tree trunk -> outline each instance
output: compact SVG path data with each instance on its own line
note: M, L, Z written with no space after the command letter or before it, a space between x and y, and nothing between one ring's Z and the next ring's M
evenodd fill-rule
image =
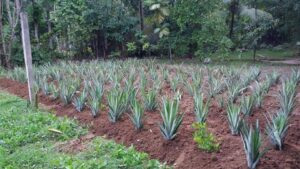
M234 24L235 15L234 11L231 11L231 17L230 28L229 37L231 40L233 36L233 32Z
M25 61L26 71L28 82L29 99L32 104L34 103L33 97L34 97L32 92L33 86L33 81L32 62L32 58L31 47L29 29L28 22L28 18L27 14L23 11L20 11L21 9L21 5L19 0L16 0L16 7L17 7L20 12L21 29L22 33L22 40L24 56Z
M52 33L52 25L50 19L50 12L48 9L47 12L46 16L47 24L48 34L50 34ZM53 49L53 37L50 35L49 38L49 48L52 49Z
M144 27L144 11L143 7L144 9L143 0L139 0L139 10L140 24L140 29L143 33Z
M39 27L37 23L34 23L34 31L35 39L38 45L36 46L39 46Z
M1 39L0 44L1 42L0 51L0 65L2 65L3 67L5 55L6 52L5 51L4 43L5 43L3 35L3 21L2 23L3 15L3 1L0 1L0 37Z

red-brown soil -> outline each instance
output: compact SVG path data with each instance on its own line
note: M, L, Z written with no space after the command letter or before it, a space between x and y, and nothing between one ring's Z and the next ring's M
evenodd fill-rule
M114 140L127 146L133 145L139 151L146 152L154 159L158 159L162 162L167 162L167 164L176 166L174 167L187 169L191 168L216 168L220 169L247 168L243 145L240 136L231 136L226 117L226 110L218 108L216 101L212 102L207 124L209 129L216 137L221 144L221 148L219 152L209 153L199 150L194 142L192 136L193 130L190 125L194 122L193 105L193 98L184 92L181 102L181 112L185 112L184 120L175 139L171 141L165 141L162 136L159 130L158 123L161 122L159 111L151 112L146 112L146 117L143 131L138 132L134 128L128 116L123 116L121 120L115 124L109 122L107 113L108 109L103 110L99 117L93 119L88 109L81 113L77 113L73 105L64 106L60 100L53 101L49 97L39 94L39 101L48 107L51 107L58 116L65 116L76 119L82 124L90 126L90 131L95 135L104 136ZM300 109L299 105L300 97L298 93L297 100L297 106L291 118L291 126L290 126L283 151L277 151L273 149L269 150L266 154L260 161L258 168L264 169L277 168L300 169ZM264 100L262 109L256 109L253 116L249 119L253 122L258 118L260 122L262 131L265 126L265 118L264 113L268 112L272 113L279 108L278 103L278 99L274 96L277 92L281 84L271 87L270 91ZM27 85L9 79L3 78L0 81L0 88L23 98L28 98L27 91ZM269 139L264 135L264 145L269 146ZM297 89L299 94L300 88Z

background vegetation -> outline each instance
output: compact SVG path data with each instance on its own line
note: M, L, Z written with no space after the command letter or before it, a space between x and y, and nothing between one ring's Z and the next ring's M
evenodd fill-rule
M203 59L207 57L219 57L224 58L231 51L257 50L263 48L272 48L280 44L289 43L286 47L292 47L300 38L300 2L295 0L280 1L276 0L149 0L22 0L23 6L29 16L30 32L33 49L33 60L36 64L52 61L59 58L79 58L83 59L117 57L144 57L163 56L184 58L189 57L197 57ZM14 0L2 0L0 4L0 45L1 65L7 67L23 64L23 58L18 10L16 9Z

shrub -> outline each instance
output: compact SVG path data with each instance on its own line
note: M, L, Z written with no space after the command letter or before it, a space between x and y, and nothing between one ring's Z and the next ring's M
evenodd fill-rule
M197 94L195 94L194 97L194 114L195 112L197 122L202 123L206 121L208 115L209 109L210 101L207 101L205 104L204 101L203 95Z
M237 106L232 105L234 104L229 104L227 108L227 119L231 130L231 134L234 135L238 135L240 131L241 124L241 120L240 115L241 108Z
M253 96L246 96L248 97L243 96L242 98L241 105L241 110L243 113L244 114L248 116L252 114L252 113L254 102L255 101Z
M266 131L270 140L272 144L272 145L276 146L277 149L282 150L282 149L287 132L289 126L288 124L289 118L287 114L282 111L278 111L275 115L269 115L269 119L268 117L267 120Z
M192 126L195 130L194 135L193 133L193 138L196 143L197 143L199 148L208 152L212 152L217 151L220 149L220 145L217 142L215 138L212 133L209 132L207 128L206 123L193 123Z
M261 152L260 149L262 144L262 140L258 122L257 120L256 125L254 129L251 125L250 127L244 122L242 126L241 132L241 136L243 141L244 149L246 154L247 164L249 169L255 169L257 164L258 164L259 160L265 153L265 151Z
M134 100L131 107L132 115L129 115L131 120L133 123L136 129L139 130L143 127L143 122L144 110L141 104L135 99Z
M178 115L179 103L179 101L178 100L174 100L170 101L170 100L163 99L163 108L160 114L161 114L163 121L163 122L160 126L160 130L162 134L166 140L171 140L176 136L177 132L178 129L181 124L183 117L183 115Z

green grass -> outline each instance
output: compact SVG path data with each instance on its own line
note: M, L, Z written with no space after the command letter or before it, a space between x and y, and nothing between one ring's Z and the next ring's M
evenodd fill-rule
M108 141L99 137L87 144L87 148L85 151L74 154L69 154L58 152L56 145L61 142L75 139L87 133L87 130L79 126L75 121L64 118L58 118L49 113L27 107L27 102L17 97L1 92L0 93L0 169L47 169L51 168L68 169L87 169L110 168L166 168L166 166L162 165L156 160L150 160L147 154L136 152L133 147L127 148L122 145L117 144L112 141ZM50 131L49 129L59 130L61 134Z
M293 56L293 52L291 49L283 50L266 49L262 49L257 51L256 58L262 58L262 57L270 59L282 59L289 58ZM236 51L229 53L228 57L225 59L232 60L249 60L253 59L253 51L251 50L243 52Z

